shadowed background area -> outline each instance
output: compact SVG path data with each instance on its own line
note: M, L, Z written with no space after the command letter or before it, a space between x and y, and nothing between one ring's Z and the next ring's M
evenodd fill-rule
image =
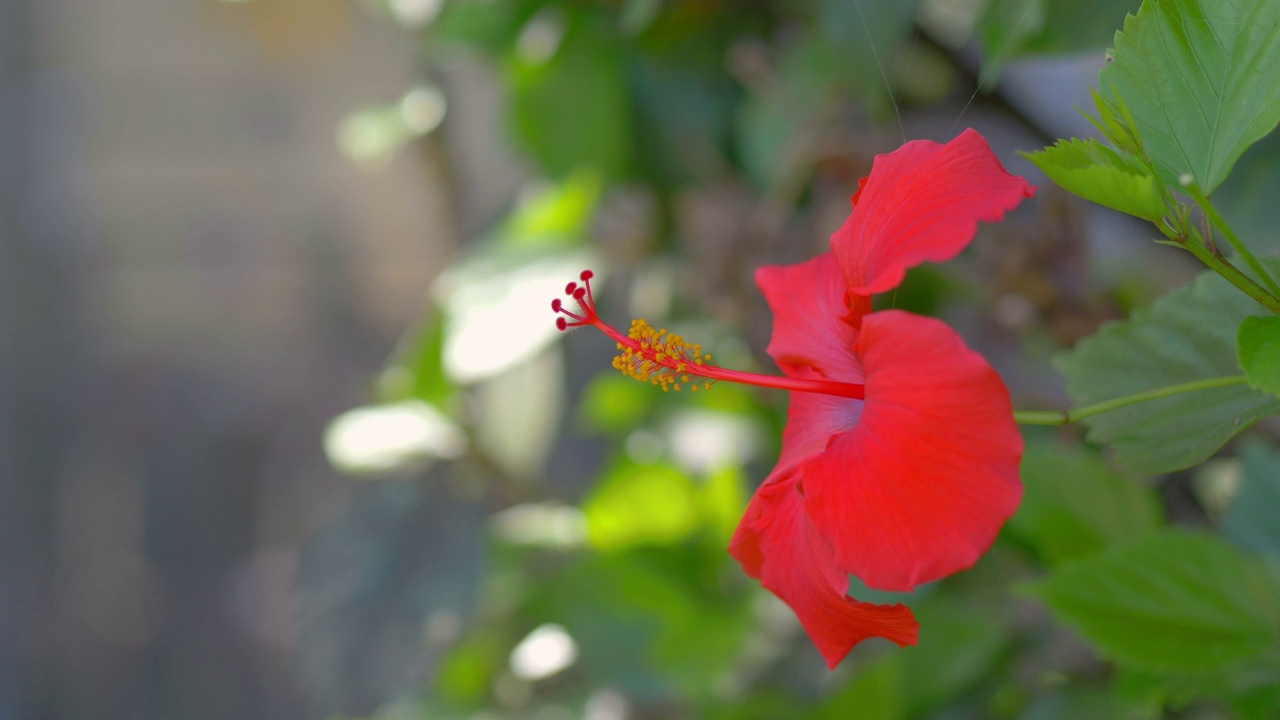
M205 2L7 0L0 5L0 450L0 717L299 717L306 706L294 683L298 617L292 591L301 543L349 494L320 451L320 431L333 415L357 401L399 334L418 314L425 288L454 243L454 229L433 164L409 155L370 174L343 156L334 136L343 118L360 107L396 100L414 83L415 43L401 28L344 0L233 3Z

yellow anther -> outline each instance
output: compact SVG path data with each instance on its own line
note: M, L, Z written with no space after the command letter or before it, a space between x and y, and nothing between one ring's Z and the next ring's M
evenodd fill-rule
M619 354L614 358L613 366L625 376L661 387L665 392L673 389L680 392L687 384L693 392L699 389L708 390L710 382L699 383L699 373L689 371L710 361L710 354L703 355L701 345L688 343L683 337L664 328L655 329L642 319L632 320L626 340L616 343Z

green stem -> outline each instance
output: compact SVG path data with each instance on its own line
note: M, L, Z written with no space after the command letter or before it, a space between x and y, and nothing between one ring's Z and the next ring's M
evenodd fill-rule
M1193 185L1187 189L1204 215L1208 219L1212 226L1217 228L1228 241L1236 252L1262 281L1273 296L1280 297L1280 286L1257 258L1248 248L1213 205L1207 196Z
M1130 405L1189 392L1245 384L1247 380L1244 374L1196 381L1154 389L1064 411L1014 411L1015 420L1018 424L1056 426L1069 424L1091 416Z
M1280 315L1280 299L1233 265L1220 255L1213 253L1197 238L1192 238L1180 244L1202 261L1206 265L1273 313Z

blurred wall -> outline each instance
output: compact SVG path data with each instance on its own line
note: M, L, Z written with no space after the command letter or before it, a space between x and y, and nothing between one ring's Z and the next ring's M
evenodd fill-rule
M362 400L361 388L420 309L425 287L453 246L453 223L428 145L364 172L339 155L333 136L343 116L366 105L395 101L413 83L413 37L346 0L185 0L0 0L0 718L284 718L307 714L293 679L294 608L290 591L299 546L344 498L345 489L318 451L320 434L329 417Z

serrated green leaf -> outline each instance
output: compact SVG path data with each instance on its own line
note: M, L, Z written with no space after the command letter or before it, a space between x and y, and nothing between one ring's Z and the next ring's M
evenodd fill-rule
M1220 528L1224 538L1243 549L1280 558L1280 452L1261 444L1249 444L1242 450L1243 471L1240 488L1222 519Z
M1008 529L1015 536L1032 545L1049 564L1056 565L1065 560L1093 554L1112 544L1154 532L1162 523L1162 514L1154 491L1144 484L1123 478L1112 471L1096 456L1081 448L1057 443L1032 441L1028 443L1022 462L1024 496L1018 512L1009 520Z
M1135 312L1131 319L1105 324L1098 334L1079 342L1075 348L1056 357L1055 364L1067 380L1067 390L1077 407L1182 383L1237 375L1235 330L1245 318L1263 311L1260 306L1213 272L1205 271L1190 285L1167 294L1148 309ZM1128 473L1152 475L1182 469L1204 461L1233 436L1262 417L1280 412L1280 399L1262 394L1242 384L1197 391L1130 405L1086 418L1089 440L1112 447L1115 462Z
M1156 178L1138 162L1095 140L1065 140L1036 153L1023 154L1063 188L1088 200L1116 210L1155 222L1166 215L1166 207L1156 183Z
M1247 376L1250 386L1260 391L1280 396L1280 317L1247 317L1238 328L1238 364Z
M1099 555L1064 566L1045 579L1027 587L1029 593L1047 603L1057 616L1080 632L1108 656L1120 663L1147 670L1188 671L1210 670L1260 654L1278 639L1276 621L1267 608L1280 599L1265 593L1271 588L1264 580L1264 568L1211 536L1175 531L1168 531L1115 547Z
M1257 655L1208 670L1189 672L1155 671L1121 668L1114 686L1122 694L1151 706L1158 711L1151 716L1160 717L1158 710L1163 707L1178 710L1206 697L1229 700L1235 705L1251 706L1258 701L1266 702L1266 692L1259 698L1259 691L1280 686L1280 649L1272 648ZM1273 720L1277 713L1251 714L1247 710L1243 717L1255 717Z
M1098 113L1098 117L1084 116L1122 152L1134 156L1145 156L1142 150L1141 142L1136 133L1135 122L1123 102L1122 98L1111 99L1103 95L1096 90L1091 90L1091 95Z
M1280 120L1280 84L1274 75L1280 64L1280 4L1270 0L1182 0L1178 2L1145 1L1136 16L1126 18L1123 31L1116 34L1113 61L1100 72L1100 90L1105 96L1123 98L1136 120L1145 150L1166 183L1176 186L1181 174L1191 173L1204 193L1210 193L1224 180L1243 151L1274 128Z

